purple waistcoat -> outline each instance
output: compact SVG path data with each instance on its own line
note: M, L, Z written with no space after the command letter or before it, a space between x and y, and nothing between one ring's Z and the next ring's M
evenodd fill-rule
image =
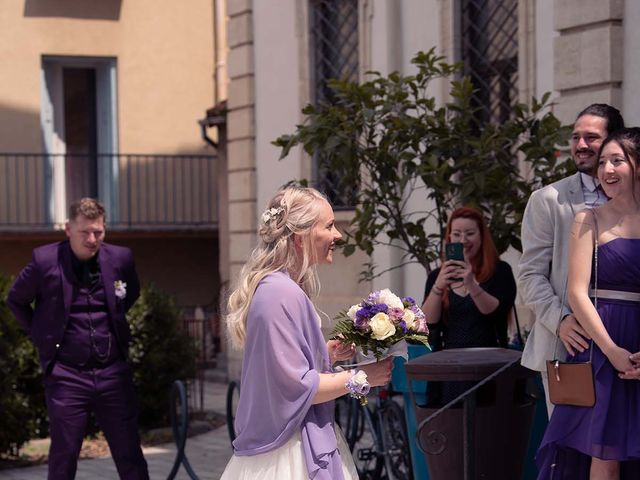
M88 285L83 286L74 283L74 292L64 336L59 348L57 358L62 363L76 367L97 366L111 364L121 357L110 323L101 275Z

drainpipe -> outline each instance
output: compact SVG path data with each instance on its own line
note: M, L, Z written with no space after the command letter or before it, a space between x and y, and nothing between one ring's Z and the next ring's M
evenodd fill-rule
M204 141L217 150L218 146L217 142L210 138L207 133L207 129L209 125L208 118L208 116L203 119L199 120L198 120L201 130L201 136Z
M226 113L226 101L220 99L226 99L226 85L225 81L226 75L226 5L224 0L213 0L214 30L214 97L214 107L207 111L205 118L198 121L201 131L201 138L208 144L217 150L219 144L207 135L208 128L218 125Z

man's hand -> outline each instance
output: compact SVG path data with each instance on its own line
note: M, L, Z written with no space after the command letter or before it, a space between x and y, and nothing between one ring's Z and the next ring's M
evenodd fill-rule
M631 361L631 353L627 350L617 346L609 351L607 351L607 357L610 362L617 371L621 374L625 375L634 370L634 365Z
M560 339L568 352L572 357L578 352L584 352L589 346L588 340L591 340L587 333L580 325L573 314L566 315L560 323L558 332Z

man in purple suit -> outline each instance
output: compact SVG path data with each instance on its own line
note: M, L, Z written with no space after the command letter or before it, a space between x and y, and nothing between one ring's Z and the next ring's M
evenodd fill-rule
M137 420L137 409L131 370L126 360L131 333L125 315L139 296L139 283L131 251L127 248L103 243L105 232L105 209L94 199L84 198L70 206L69 219L65 226L67 241L50 244L34 249L31 262L21 271L8 295L8 304L38 350L44 377L45 394L50 421L51 444L48 463L49 479L66 480L75 478L77 463L89 416L92 411L107 440L120 477L124 479L148 479L148 469L140 447Z

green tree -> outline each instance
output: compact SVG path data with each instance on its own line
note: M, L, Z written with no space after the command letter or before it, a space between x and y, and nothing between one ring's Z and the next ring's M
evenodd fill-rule
M332 103L304 107L305 121L291 134L281 136L272 143L281 148L281 158L286 157L294 146L300 145L329 171L336 172L340 191L349 193L355 206L354 218L343 244L344 254L351 255L357 247L370 255L376 245L393 245L403 251L402 263L391 268L418 262L429 272L431 263L438 257L448 213L457 206L471 205L481 209L490 220L490 228L500 253L512 246L521 251L520 227L526 201L534 189L567 175L572 167L569 162L560 161L558 147L566 143L570 131L550 112L549 93L540 100L531 98L530 105L517 104L509 121L499 124L477 125L471 100L473 85L470 79L459 75L461 65L448 63L432 49L428 52L420 52L411 60L418 72L414 75L403 76L395 72L386 76L370 71L368 81L361 83L331 80ZM441 105L427 92L430 83L439 78L450 79L449 101ZM411 195L422 195L424 208L413 212L407 207ZM369 263L363 275L366 279L384 272ZM440 227L438 233L430 233L426 226L431 219Z

